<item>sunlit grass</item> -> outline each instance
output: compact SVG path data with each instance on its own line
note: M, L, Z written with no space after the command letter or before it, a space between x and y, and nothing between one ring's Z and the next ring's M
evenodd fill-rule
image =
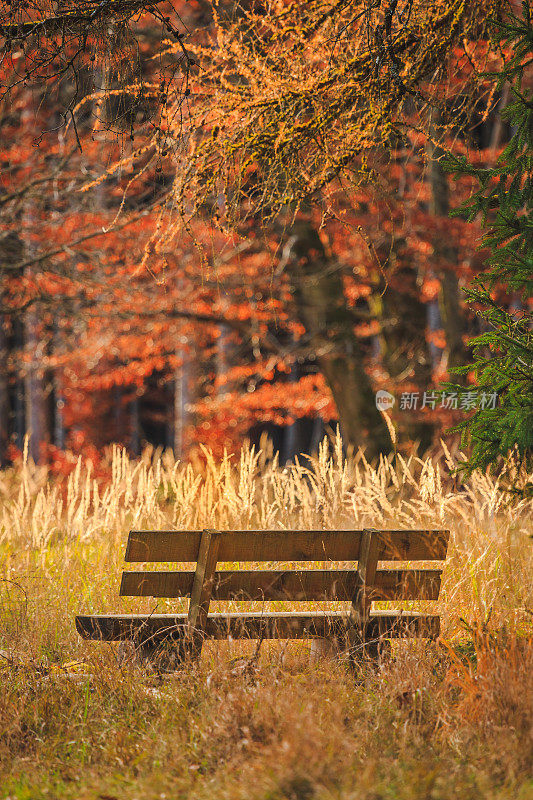
M207 452L203 464L181 465L168 453L147 452L136 462L116 448L109 458L109 480L95 479L90 466L81 461L65 482L52 479L46 469L26 462L0 473L0 649L0 797L143 797L350 798L530 798L533 793L527 770L532 756L533 656L531 637L533 598L532 500L510 501L495 478L479 474L457 487L449 452L436 459L390 457L371 467L361 455L345 460L339 441L322 447L319 456L285 468L263 454L245 448L239 457L216 462ZM307 643L263 643L259 663L230 660L255 653L255 643L206 644L201 665L161 680L135 663L119 663L113 646L81 641L74 630L74 615L80 611L118 612L182 610L179 602L117 597L125 542L129 529L361 528L365 527L450 528L451 540L438 604L428 604L442 615L442 642L406 642L395 648L393 661L357 684L343 665L328 661L309 667Z

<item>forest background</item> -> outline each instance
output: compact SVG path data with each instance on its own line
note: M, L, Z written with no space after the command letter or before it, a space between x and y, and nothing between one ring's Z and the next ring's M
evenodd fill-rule
M482 220L448 215L469 197L475 184L473 175L448 176L443 154L465 155L472 166L492 167L514 131L500 112L509 102L509 86L487 79L487 70L497 70L506 49L492 39L486 21L502 7L497 2L377 3L308 2L232 3L191 0L149 8L140 3L95 4L51 5L43 28L44 3L6 3L2 31L7 42L1 65L0 262L2 324L0 330L0 459L5 464L21 453L27 433L32 458L68 472L81 452L98 462L104 445L118 441L137 456L145 443L173 450L176 457L192 456L202 444L220 454L268 434L284 462L316 449L325 432L339 424L346 446L364 446L370 457L392 448L391 431L402 449L428 449L450 425L462 422L477 407L495 407L496 391L442 391L451 369L471 364L468 339L490 329L465 298L462 289L487 269L487 250L480 249ZM517 319L528 314L528 300L519 290L496 284L491 295ZM385 394L388 424L375 404L378 390L392 393L395 403ZM468 370L456 380L467 390L475 375Z
M144 0L0 0L0 458L0 796L8 798L203 798L419 800L531 800L533 751L532 535L533 328L531 324L533 121L531 4L491 0L193 0L151 5ZM340 658L310 664L311 642L207 642L199 665L164 674L129 652L80 639L73 624L75 614L186 610L182 600L117 596L128 530L347 530L370 527L451 531L438 602L429 603L442 620L438 641L394 641L391 659L364 665L356 680ZM458 442L443 430L471 419L467 479L458 478ZM343 435L322 440L323 433L338 426Z

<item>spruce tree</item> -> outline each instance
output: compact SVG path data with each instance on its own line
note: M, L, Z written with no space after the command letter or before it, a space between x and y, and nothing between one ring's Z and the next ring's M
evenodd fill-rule
M461 373L474 372L481 397L498 393L498 401L495 407L480 407L473 416L452 430L461 430L463 443L470 445L469 456L463 465L467 473L497 464L500 458L515 453L530 464L533 456L533 323L531 313L533 277L533 191L532 180L533 154L533 94L531 84L533 65L533 27L529 2L523 2L521 12L516 13L511 9L494 22L493 31L495 43L502 55L501 68L487 76L495 81L499 91L508 83L510 101L501 113L511 128L511 136L494 167L475 167L466 157L446 156L445 168L457 177L470 175L478 185L469 199L456 213L472 221L481 215L484 232L482 244L489 252L487 271L466 290L467 298L484 321L487 330L470 341L473 352L472 363L455 371ZM502 289L519 296L524 310L514 312L505 308L497 299Z

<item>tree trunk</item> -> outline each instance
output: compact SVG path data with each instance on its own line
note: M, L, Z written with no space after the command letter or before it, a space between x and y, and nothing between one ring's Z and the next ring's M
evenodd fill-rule
M45 333L38 304L34 303L25 311L23 319L24 333L24 347L27 361L24 374L25 418L26 433L29 437L29 454L36 464L40 461L43 442L50 442L49 429L49 410L46 396L44 363L46 356ZM24 202L22 216L22 238L25 257L30 257L35 250L28 235L37 227L38 216L36 212L35 201L29 196ZM22 126L31 130L34 123L34 99L28 91L21 117ZM25 275L31 278L32 266L26 268Z
M44 342L42 338L36 307L32 306L25 313L24 325L25 347L28 359L25 375L25 405L26 431L30 436L29 453L34 462L38 463L41 458L42 445L50 441L49 436L46 391L43 368L44 350Z
M502 94L498 103L497 113L495 117L490 143L490 148L495 149L500 146L503 136L505 123L501 115L501 111L508 105L510 92L510 86L507 82L503 88Z
M301 452L299 431L300 420L296 419L292 423L285 426L283 433L282 462L287 463L291 462L298 453ZM299 378L299 367L297 361L291 365L288 377L288 382L293 384L298 382ZM290 342L294 346L294 339Z
M141 453L139 407L139 396L136 389L130 403L130 450L135 457L139 457Z
M394 263L390 266L394 273L394 283L402 287L401 292L390 283L387 287L381 279L373 292L370 302L371 311L383 322L380 337L380 349L384 365L391 378L412 381L423 389L428 388L432 380L431 359L426 337L427 313L425 304L418 299L417 270L407 265L397 269ZM393 253L389 258L394 258Z
M455 247L442 241L435 242L435 253L442 259L448 262L451 267L442 271L440 275L441 288L439 299L440 312L447 345L447 364L448 370L462 365L466 362L467 352L462 339L466 329L465 321L461 307L459 283L454 267L457 261L457 252ZM443 150L429 142L428 147L428 176L431 189L431 196L430 207L431 213L438 217L448 217L450 209L448 181L441 162Z
M401 243L396 241L389 252L389 259L394 277L394 285L385 286L381 275L369 303L371 309L381 322L381 332L379 338L381 356L384 366L392 380L413 382L422 392L429 391L432 384L432 363L426 335L427 321L427 312L425 304L419 300L418 276L415 268L402 264L399 268L395 263L395 252ZM419 409L412 414L403 411L400 420L400 430L402 437L406 436L410 441L418 441L421 453L431 446L434 436L434 423L427 421ZM401 290L395 286L401 286Z
M0 315L0 466L5 466L7 462L7 449L9 441L10 427L10 410L8 380L8 353L7 338L5 334L3 316Z
M8 342L5 329L5 319L4 314L0 313L0 466L5 466L7 459L7 449L10 433L10 414L9 391L8 360ZM3 306L5 302L5 288L4 277L2 273L2 262L5 258L4 247L5 236L0 237L0 304Z
M298 314L310 337L310 346L315 353L319 367L332 393L338 412L340 428L345 446L364 447L368 456L373 457L380 453L389 451L391 447L390 437L383 419L375 404L375 395L364 367L360 344L354 332L354 319L346 302L341 274L334 264L329 261L317 231L306 220L297 220L291 231L291 257L287 264Z
M7 447L13 435L16 445L22 448L25 430L23 415L23 387L19 372L14 370L10 357L15 356L15 364L21 364L20 355L23 347L22 336L22 322L19 314L11 314L11 329L8 334L5 315L0 315L0 464L5 465L7 458ZM5 266L9 266L22 260L24 251L22 239L17 233L10 231L0 234L0 305L4 305L6 301L5 292L5 279L3 273ZM20 274L8 273L20 278Z
M23 449L26 430L25 405L24 399L25 393L25 386L20 357L17 360L19 367L14 370L14 397L13 401L15 445L19 450ZM13 322L13 349L15 353L22 354L24 346L24 328L22 320L17 318Z
M186 425L187 415L187 408L189 400L189 375L187 355L183 349L179 348L177 354L181 361L181 365L176 368L174 381L174 455L176 459L183 459L185 447L184 436L184 430Z
M53 441L55 446L60 450L64 450L66 439L65 425L63 409L64 409L64 401L61 372L55 371L50 374L49 379L53 388L52 393L53 403L51 411L51 427L53 431ZM55 319L52 326L52 334L51 339L53 351L60 351L61 336L60 329Z

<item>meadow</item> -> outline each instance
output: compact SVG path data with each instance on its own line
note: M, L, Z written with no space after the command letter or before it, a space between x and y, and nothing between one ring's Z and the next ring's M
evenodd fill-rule
M137 462L115 447L98 471L80 459L68 477L60 478L26 459L0 473L0 798L35 800L42 798L132 799L217 798L257 800L448 800L528 800L533 797L533 500L509 497L499 479L477 472L466 482L454 476L455 458L446 450L427 458L392 456L370 466L361 453L346 459L338 442L322 446L318 457L281 468L268 449L258 453L246 447L238 456L215 461L208 451L195 463L177 464L171 454L147 450ZM161 676L133 659L119 660L115 646L81 641L73 626L77 612L180 609L178 602L117 597L127 531L133 528L335 529L367 527L450 528L451 540L437 609L443 622L439 641L404 641L394 645L391 660L366 668L356 681L345 664L332 658L310 663L310 642L264 643L256 661L254 642L205 645L200 665ZM515 484L527 480L526 474L515 474Z

